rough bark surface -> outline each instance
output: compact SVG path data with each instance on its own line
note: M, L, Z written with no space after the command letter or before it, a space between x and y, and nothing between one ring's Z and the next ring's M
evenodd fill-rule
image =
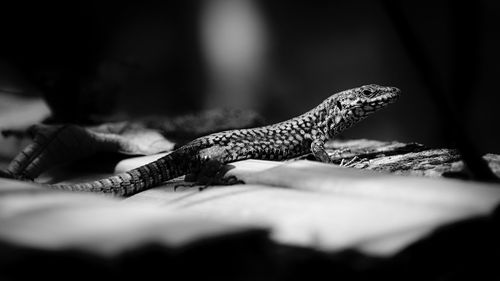
M350 167L390 172L403 175L415 175L435 177L441 176L467 178L463 163L460 154L455 149L434 148L430 148L418 143L387 142L362 139L355 140L336 140L328 143L327 148L338 164L344 159L344 162L351 160L354 157L358 157L351 163ZM493 172L500 177L500 155L492 154L486 154L483 157L488 163Z

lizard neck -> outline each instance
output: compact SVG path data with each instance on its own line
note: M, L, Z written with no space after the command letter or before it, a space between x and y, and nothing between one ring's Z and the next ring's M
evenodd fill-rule
M349 107L343 105L339 99L331 98L326 100L311 111L306 113L307 115L312 116L311 119L315 120L315 125L316 129L320 131L325 138L330 139L339 134L346 129L352 126L356 122L351 111L347 108Z

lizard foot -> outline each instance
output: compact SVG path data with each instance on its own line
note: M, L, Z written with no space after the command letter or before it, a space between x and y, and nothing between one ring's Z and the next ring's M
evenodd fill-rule
M205 183L204 185L199 187L199 191L202 191L212 185L229 185L244 184L245 182L239 179L235 176L231 176L225 177L223 175L220 177L215 177L210 179L209 182Z
M361 158L357 156L354 156L354 157L347 161L345 158L342 159L339 165L341 167L355 167L355 165L359 164L367 160L366 158Z
M234 176L225 177L225 174L230 170L235 167L231 165L223 165L220 161L216 160L209 160L202 166L198 172L186 175L184 180L190 183L180 184L175 186L174 191L180 187L189 187L200 186L199 191L206 190L209 186L216 185L227 185L244 184L244 181L241 180Z

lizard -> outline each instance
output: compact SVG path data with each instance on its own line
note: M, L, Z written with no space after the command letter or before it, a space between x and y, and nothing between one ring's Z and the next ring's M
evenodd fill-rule
M99 180L84 183L66 184L49 184L48 187L62 190L107 193L120 196L128 196L159 185L164 182L185 175L196 175L211 166L212 171L214 163L220 167L232 162L248 159L275 160L284 160L310 153L319 161L328 163L332 161L325 149L325 142L337 135L374 112L392 103L398 99L400 92L399 88L371 84L335 93L326 99L314 108L299 116L274 124L254 128L230 130L211 134L195 139L178 148L167 155L152 162L131 170Z

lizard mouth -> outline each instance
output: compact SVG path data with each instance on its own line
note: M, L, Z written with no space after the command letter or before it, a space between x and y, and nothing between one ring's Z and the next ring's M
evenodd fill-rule
M373 105L381 105L382 107L387 104L395 102L399 97L401 92L398 88L394 87L384 87L379 94L369 102Z

